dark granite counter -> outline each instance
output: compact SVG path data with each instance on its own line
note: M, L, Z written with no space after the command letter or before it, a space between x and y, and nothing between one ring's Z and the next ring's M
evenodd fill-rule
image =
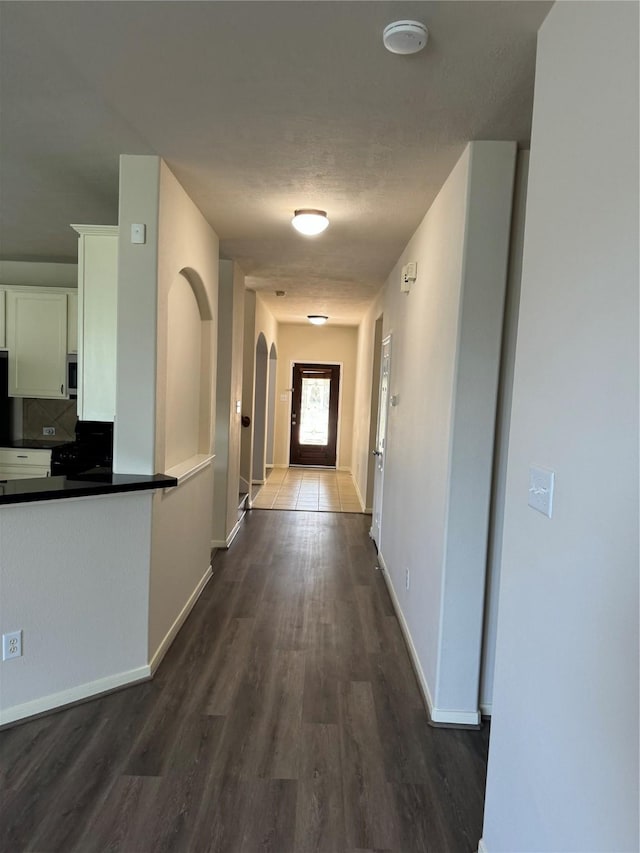
M49 449L69 443L70 439L54 439L25 439L5 440L0 443L0 449Z
M85 497L175 487L178 479L163 474L147 475L135 475L92 472L88 474L82 474L71 476L55 476L44 478L0 480L0 506L29 502L57 500L68 498Z

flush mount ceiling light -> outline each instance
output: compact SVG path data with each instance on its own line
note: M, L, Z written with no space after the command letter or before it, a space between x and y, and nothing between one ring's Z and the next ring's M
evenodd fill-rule
M326 323L328 319L328 315L307 315L309 322L315 325L322 325Z
M328 227L329 223L326 211L314 209L299 209L294 211L294 216L292 222L293 227L300 233L306 236L314 236L320 234Z
M383 42L385 47L391 52L396 54L407 55L416 53L423 49L427 43L428 33L427 26L417 21L403 20L391 23L383 30Z

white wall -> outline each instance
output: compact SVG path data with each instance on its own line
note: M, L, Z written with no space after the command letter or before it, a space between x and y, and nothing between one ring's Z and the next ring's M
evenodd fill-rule
M160 158L124 155L120 157L118 262L116 416L114 427L114 472L152 474L156 471L155 445L157 334L157 279L159 188ZM146 227L146 244L133 246L130 241L130 228L133 223L144 223Z
M328 325L320 327L296 324L281 324L279 329L274 460L275 466L289 466L289 453L292 371L292 362L337 362L342 364L338 434L338 446L337 467L350 470L352 461L352 449L358 327ZM286 401L280 398L286 394Z
M241 427L241 457L240 474L242 490L248 493L251 491L253 444L253 420L254 392L256 307L257 301L255 291L245 290L243 330L242 396L242 416L250 417L251 423L250 427Z
M503 305L508 251L515 152L514 143L470 143L391 273L385 289L384 334L392 333L391 392L399 401L389 412L380 542L382 558L411 640L434 721L471 724L478 721L478 695L491 469ZM400 267L409 260L418 262L418 278L408 295L400 292ZM405 589L405 569L411 572L410 590Z
M240 472L244 487L248 490L252 478L255 416L254 405L256 358L256 344L261 333L266 341L267 353L273 345L278 349L278 324L268 308L257 293L248 289L245 297L242 390L242 400L243 414L251 417L251 427L242 429L241 442L241 465Z
M200 371L203 347L200 312L195 294L188 280L179 273L174 279L168 294L167 317L167 365L164 442L165 450L163 466L166 470L198 454L200 441L201 389Z
M159 204L157 304L157 358L156 465L161 466L167 454L164 417L168 409L166 396L174 351L170 346L169 295L177 276L182 273L188 276L199 304L202 356L200 378L207 377L200 390L201 427L206 422L207 436L201 436L200 451L207 452L211 449L213 425L215 421L215 383L217 355L218 238L166 165L161 161ZM150 583L149 628L150 659L154 657L172 634L174 625L210 573L213 502L213 468L212 464L168 493L156 493L154 497L152 560Z
M362 506L370 511L372 504L372 491L374 460L372 453L377 423L377 399L379 392L380 340L376 341L376 323L382 312L382 292L366 312L358 328L356 363L356 376L354 396L354 421L352 447L352 475ZM372 420L372 397L374 402Z
M241 414L236 411L236 402L242 400L242 380L244 301L244 276L238 265L231 261L221 260L219 265L218 334L218 367L216 381L216 410L213 523L213 544L224 548L237 523L240 465Z
M518 155L515 180L509 264L505 302L501 359L498 392L492 490L487 565L483 646L481 672L480 707L483 715L491 716L499 597L499 586L505 495L508 443L510 421L521 279L527 181L528 177L529 151L520 151Z
M179 275L188 278L201 318L200 409L200 425L207 430L199 439L200 450L208 453L212 444L212 426L214 415L217 323L218 269L218 238L167 167L158 157L125 155L121 159L119 222L118 345L115 454L120 472L147 473L164 470L176 449L174 432L167 430L166 414L175 405L170 378L176 351L170 342L169 294ZM213 468L211 463L169 493L154 493L149 601L149 660L156 663L209 573L213 496ZM129 240L131 222L147 225L147 243L133 246Z
M566 3L554 5L539 34L521 296L509 452L493 713L484 828L484 849L490 853L558 851L638 851L638 820L638 514L638 5L629 3ZM557 472L552 520L527 507L528 468L531 463Z
M148 492L3 506L0 511L0 633L23 630L23 656L16 660L0 662L0 724L42 712L147 676L147 628L152 495Z
M52 263L0 260L0 285L16 285L47 286L77 288L77 264L61 263Z

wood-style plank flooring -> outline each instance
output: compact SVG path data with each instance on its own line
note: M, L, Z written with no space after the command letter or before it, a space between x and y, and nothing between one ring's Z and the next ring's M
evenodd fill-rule
M0 732L0 851L100 853L104 851L255 853L389 851L396 853L472 853L481 835L488 732L435 729L429 726L399 628L367 534L370 519L360 514L251 511L232 549L215 555L214 575L152 681Z

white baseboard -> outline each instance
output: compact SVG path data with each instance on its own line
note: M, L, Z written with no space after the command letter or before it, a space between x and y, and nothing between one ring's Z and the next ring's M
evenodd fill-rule
M266 481L263 479L253 479L252 481L252 485L264 485Z
M119 688L147 680L151 677L151 668L147 666L142 666L134 669L112 675L86 683L18 705L0 711L0 727L54 710L60 710L66 707L113 691Z
M483 717L492 717L492 703L484 703L480 702L480 712Z
M150 662L149 667L151 675L154 674L170 646L212 575L212 568L210 564L167 633L159 645Z
M336 470L339 471L352 473L351 470L350 466L336 466Z
M481 716L480 711L462 711L432 707L431 716L432 723L444 726L461 726L477 728L481 725Z
M405 619L385 562L382 552L378 551L378 559L391 599L396 615L398 619L409 654L428 713L432 716L433 703L425 676L420 663L408 626Z
M362 496L356 479L352 475L352 479L355 489L357 497L361 507L361 511L364 513L366 512L365 505L365 501Z
M211 547L213 548L228 549L232 543L240 529L242 522L244 518L244 512L243 516L239 519L234 527L230 533L225 540L211 540Z
M481 838L478 844L478 853L488 853L488 850L484 842Z
M473 712L459 711L438 708L434 704L431 696L426 678L423 671L407 624L405 619L382 553L378 551L378 559L403 635L425 704L432 723L440 725L467 726L478 727L481 723L480 711Z

